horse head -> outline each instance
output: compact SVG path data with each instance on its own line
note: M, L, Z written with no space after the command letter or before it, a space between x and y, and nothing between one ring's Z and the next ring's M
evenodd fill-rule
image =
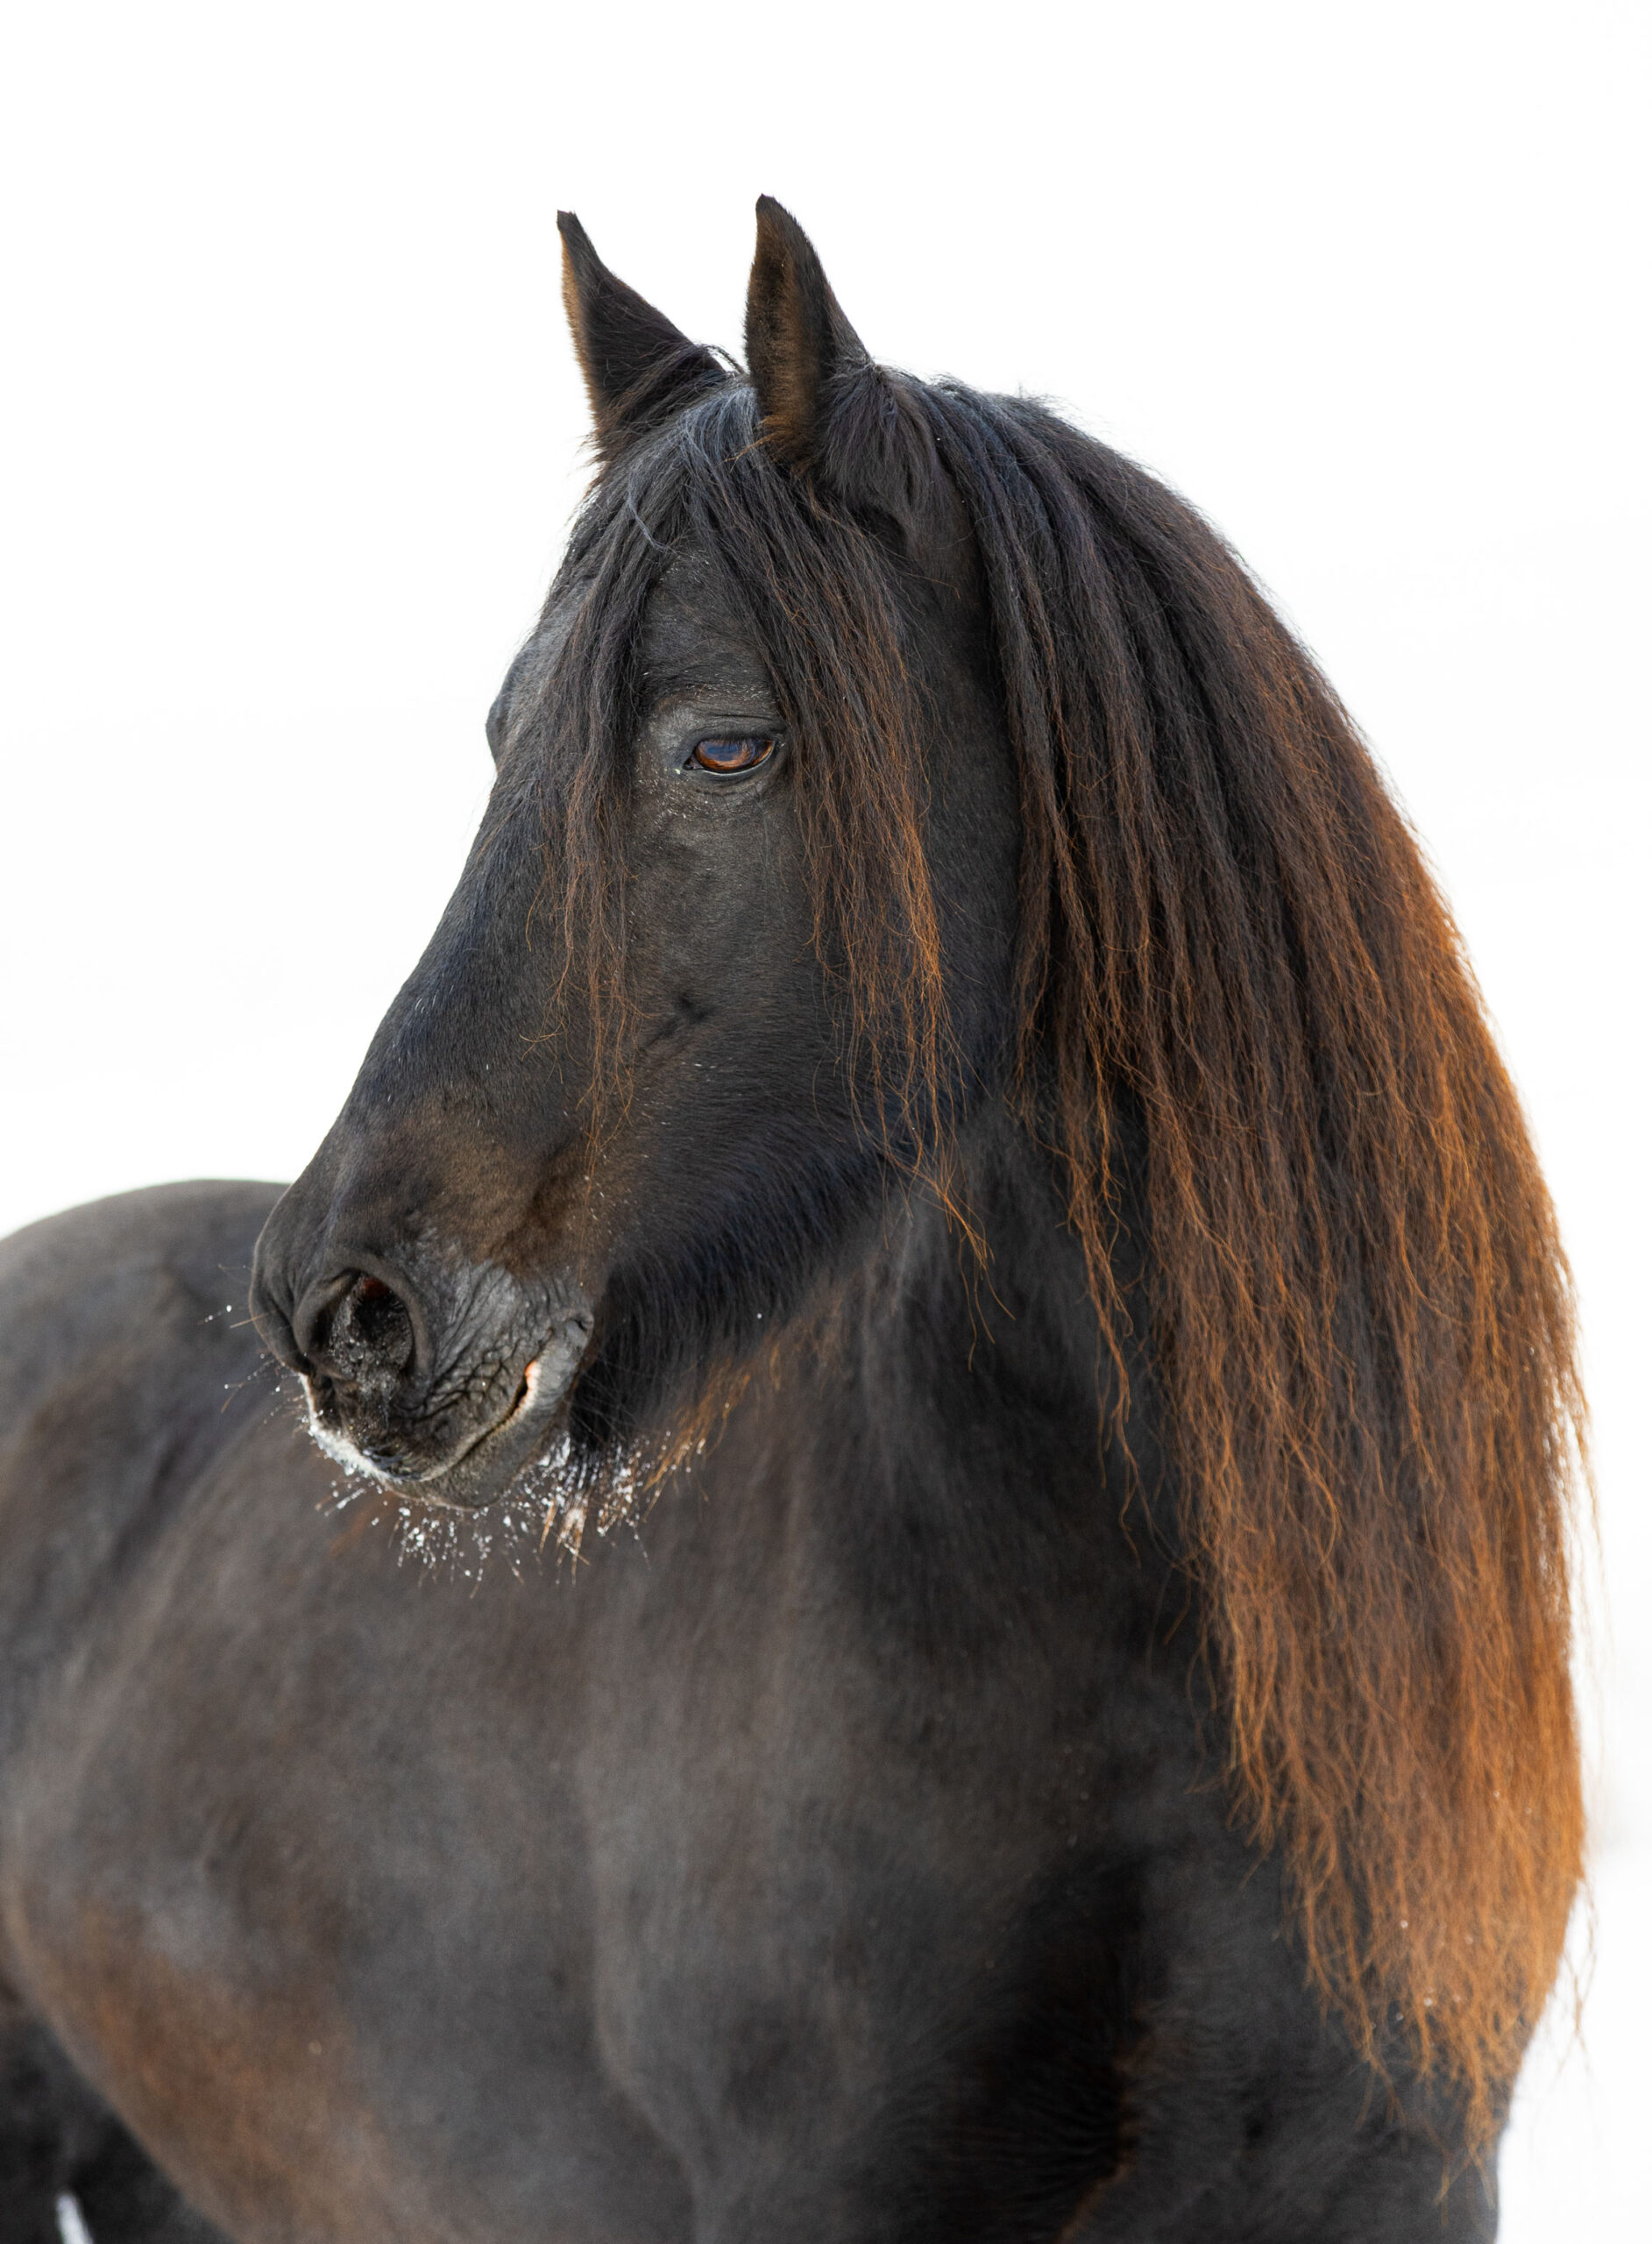
M343 1461L438 1502L485 1504L558 1436L592 1453L632 1438L675 1385L737 1361L776 1325L1003 1070L1017 856L1014 779L986 644L974 540L903 383L869 360L795 221L765 198L748 305L748 380L732 373L606 271L576 219L564 216L564 292L604 466L537 628L513 665L487 723L498 777L476 846L431 945L388 1012L337 1123L271 1218L257 1253L254 1310L269 1346L305 1381L316 1436Z

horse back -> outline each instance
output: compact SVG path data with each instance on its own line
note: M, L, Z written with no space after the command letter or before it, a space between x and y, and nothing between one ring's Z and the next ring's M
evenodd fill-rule
M101 1604L165 1525L168 1495L241 1424L248 1395L262 1384L264 1360L244 1306L253 1242L280 1188L265 1183L216 1181L169 1185L104 1199L39 1222L0 1242L0 1772L54 1665L82 1652Z

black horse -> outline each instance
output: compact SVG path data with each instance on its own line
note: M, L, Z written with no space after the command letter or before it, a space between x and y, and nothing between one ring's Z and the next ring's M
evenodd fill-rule
M996 2244L1487 2238L1495 2227L1494 2146L1521 2050L1553 1978L1579 1861L1578 1789L1566 1672L1565 1490L1578 1411L1566 1277L1541 1180L1442 905L1345 715L1228 550L1172 494L1035 404L899 378L868 359L793 221L762 202L742 375L621 286L565 218L566 292L603 465L541 621L489 717L498 785L461 884L327 1140L296 1185L182 1184L106 1203L25 1231L0 1255L0 2231L44 2240L72 2191L96 2240ZM380 877L367 867L293 957L294 1000L318 1005Z

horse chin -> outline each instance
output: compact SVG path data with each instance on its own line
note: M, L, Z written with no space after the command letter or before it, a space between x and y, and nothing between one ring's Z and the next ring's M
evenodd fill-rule
M302 1379L310 1434L322 1451L352 1475L368 1478L398 1498L452 1509L478 1510L494 1503L554 1441L590 1335L590 1318L582 1315L571 1317L550 1335L538 1354L527 1363L510 1407L503 1417L471 1433L450 1457L416 1470L402 1471L360 1449L344 1430L323 1419L310 1379Z

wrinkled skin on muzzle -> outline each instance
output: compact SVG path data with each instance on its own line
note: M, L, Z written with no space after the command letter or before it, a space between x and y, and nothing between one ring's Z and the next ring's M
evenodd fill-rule
M253 1310L267 1345L305 1381L315 1434L343 1462L434 1502L485 1505L559 1440L596 1450L633 1438L681 1381L759 1342L881 1205L890 1147L854 1093L805 874L796 796L811 781L755 650L715 573L691 547L675 554L646 610L643 711L622 786L627 1002L617 1093L597 1097L590 1002L547 930L558 909L541 794L563 744L532 720L578 591L555 598L489 721L500 770L484 829L429 948L385 1019L338 1122L266 1226L256 1260ZM1006 751L974 650L966 571L954 551L911 572L911 641L941 721L934 744L932 859L980 863L983 833L1013 895L1014 820ZM1009 916L941 882L937 897L952 966L978 994L979 1045L1007 1001Z

